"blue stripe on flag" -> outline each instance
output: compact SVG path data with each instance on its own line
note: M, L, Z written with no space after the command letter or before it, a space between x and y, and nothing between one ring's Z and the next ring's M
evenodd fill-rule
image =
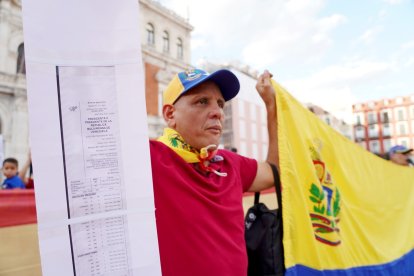
M402 257L391 262L379 265L356 267L346 269L328 270L318 270L307 267L302 265L298 265L291 267L286 270L286 276L352 276L370 276L374 275L379 276L399 276L414 275L414 250L413 250Z

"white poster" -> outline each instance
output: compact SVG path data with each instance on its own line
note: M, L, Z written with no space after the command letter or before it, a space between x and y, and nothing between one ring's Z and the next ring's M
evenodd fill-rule
M40 0L36 1L23 1L23 11L32 158L36 169L36 185L35 189L42 268L43 275L161 275L156 229L145 105L143 73L139 38L138 1L128 0L103 2L96 0L82 1Z

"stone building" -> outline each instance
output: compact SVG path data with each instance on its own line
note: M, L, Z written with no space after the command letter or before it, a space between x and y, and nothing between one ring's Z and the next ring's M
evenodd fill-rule
M162 102L162 93L175 73L191 68L190 34L193 28L188 21L163 6L157 2L150 0L140 0L141 40L142 54L145 71L146 100L148 117L149 133L149 137L156 137L160 135L164 126L164 122L161 116Z
M23 38L20 1L16 0L1 0L0 3L0 131L3 141L3 153L5 157L14 156L23 162L27 155L28 149L28 119L26 89L24 53Z
M153 0L138 0L140 8L141 41L143 64L144 68L149 129L150 137L155 137L162 131L163 121L160 116L161 104L161 93L175 73L190 68L191 53L190 44L190 35L193 28L188 21ZM21 162L25 161L29 147L28 112L25 73L24 46L20 0L0 0L0 132L4 146L3 150L4 156L14 156Z

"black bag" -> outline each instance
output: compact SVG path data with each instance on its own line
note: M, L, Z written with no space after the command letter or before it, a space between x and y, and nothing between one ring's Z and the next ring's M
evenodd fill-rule
M284 275L285 268L284 265L284 258L282 238L283 237L282 218L282 211L280 181L278 172L275 165L271 164L274 177L279 209L275 210L269 210L265 204L259 202L260 192L255 193L254 205L248 210L245 219L245 236L248 259L248 276L275 276Z

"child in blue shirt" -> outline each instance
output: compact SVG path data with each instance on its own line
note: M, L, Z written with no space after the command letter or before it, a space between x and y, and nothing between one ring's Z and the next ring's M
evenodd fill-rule
M25 189L25 185L24 183L18 175L18 161L14 158L8 158L3 161L3 168L2 168L4 176L6 177L2 185L2 189L17 189L15 188Z

